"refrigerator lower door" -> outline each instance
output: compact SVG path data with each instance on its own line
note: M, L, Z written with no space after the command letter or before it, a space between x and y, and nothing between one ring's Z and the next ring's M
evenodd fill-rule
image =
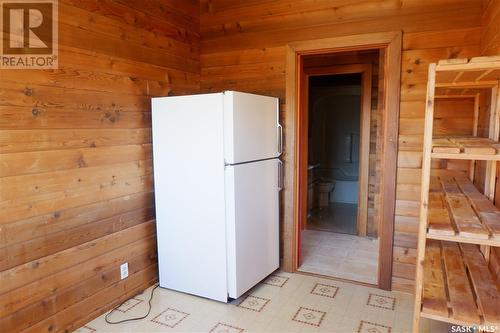
M262 161L226 167L226 210L228 262L228 293L230 298L237 298L255 285L279 267L279 177L280 167L278 158Z

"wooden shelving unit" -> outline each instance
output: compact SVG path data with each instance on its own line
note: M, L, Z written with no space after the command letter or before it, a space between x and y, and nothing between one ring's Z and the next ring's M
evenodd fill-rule
M480 58L444 60L429 66L422 166L421 199L416 274L416 288L413 332L418 332L421 317L462 325L500 325L500 287L488 268L489 246L500 246L500 210L493 204L496 176L496 161L500 161L499 122L500 102L499 90L500 70L500 57L478 57ZM472 136L451 136L433 137L435 98L453 98L458 96L476 98ZM431 162L438 159L471 160L471 170L468 176L462 172L450 172L436 176L431 171ZM478 137L478 112L477 102L478 94L487 90L490 96L488 138ZM486 161L484 188L484 194L479 191L471 180L474 176L475 161Z

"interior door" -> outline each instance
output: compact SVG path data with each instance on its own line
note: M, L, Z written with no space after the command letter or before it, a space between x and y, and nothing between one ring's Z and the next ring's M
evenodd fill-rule
M277 98L270 97L238 92L228 91L224 93L224 123L225 157L226 163L232 164L258 160L276 157L280 155L281 145L281 126L278 125L278 112L279 106Z
M279 219L280 161L276 159L262 161L226 167L226 207L228 262L228 292L230 298L237 298L279 267Z

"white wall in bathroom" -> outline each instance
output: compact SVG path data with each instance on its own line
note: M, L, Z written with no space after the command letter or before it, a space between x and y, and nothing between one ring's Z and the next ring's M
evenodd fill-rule
M335 187L330 197L330 202L348 203L357 204L358 198L358 181L343 181L335 180Z
M331 87L316 87L311 93L310 97L314 102L310 107L311 114L310 119L311 123L309 149L309 163L314 164L320 164L320 174L316 174L320 179L335 182L335 187L329 198L330 202L357 204L358 198L359 151L360 109L361 85L338 85Z

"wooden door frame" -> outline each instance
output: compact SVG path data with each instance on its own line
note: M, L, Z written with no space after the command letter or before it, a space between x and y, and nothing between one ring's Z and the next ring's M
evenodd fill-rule
M301 105L302 109L300 112L305 119L309 117L309 100L308 83L310 77L319 76L351 74L361 74L360 126L359 172L358 185L358 197L357 218L356 223L358 236L366 236L367 232L368 208L369 174L370 123L371 119L372 77L372 65L367 63L354 64L314 67L303 70L304 79L299 79L300 84L299 90L305 97ZM302 198L307 198L307 170L301 170L299 174L302 191ZM300 137L303 138L308 138L308 129L309 119L302 123ZM306 226L307 216L307 208L300 211L302 224ZM308 161L308 146L301 154L306 156L303 158ZM303 164L299 167L304 168Z
M381 127L382 141L380 191L380 197L378 213L378 220L382 222L379 227L379 251L378 286L383 289L390 290L392 278L392 265L394 222L396 187L397 160L401 63L402 32L399 31L346 36L296 42L288 44L286 48L286 100L285 121L287 133L285 139L286 151L284 155L285 165L285 184L283 196L284 202L283 212L284 218L283 242L284 246L282 268L287 271L294 272L298 267L298 238L300 221L299 180L299 166L301 162L300 147L303 143L299 139L301 120L297 107L301 103L298 88L298 71L303 55L376 49L385 49L384 76L384 107Z

